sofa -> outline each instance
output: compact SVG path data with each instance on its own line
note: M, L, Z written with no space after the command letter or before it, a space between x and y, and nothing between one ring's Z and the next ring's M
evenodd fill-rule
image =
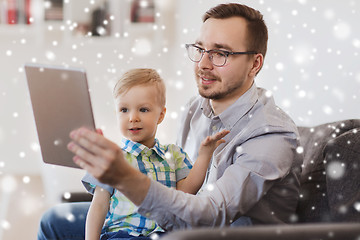
M300 198L296 212L289 224L279 225L268 225L245 227L203 228L175 231L165 235L162 240L210 240L214 239L269 240L275 239L310 240L330 239L335 240L360 240L360 118L323 124L313 127L298 127L300 135L300 143L303 148L304 160L302 167L301 179Z
M302 165L300 199L295 213L289 224L277 225L269 225L246 227L236 227L210 228L202 227L170 232L160 239L167 240L183 240L239 239L246 240L255 239L260 240L285 239L318 240L322 239L343 240L360 240L360 118L323 124L313 127L298 127L300 135L300 141L304 155L304 161ZM90 196L82 194L72 194L72 198L65 201L79 201L90 200Z

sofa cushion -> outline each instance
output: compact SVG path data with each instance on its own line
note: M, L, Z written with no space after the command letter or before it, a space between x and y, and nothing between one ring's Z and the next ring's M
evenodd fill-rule
M332 221L341 222L346 222L351 221L356 222L360 222L360 128L356 128L348 131L332 140L329 141L325 148L326 172L326 176L328 199L330 211L330 216Z
M298 222L327 222L331 221L326 182L325 159L326 154L324 150L330 140L334 140L339 136L348 131L360 126L360 119L355 119L353 120L347 120L324 124L312 128L306 127L299 127L300 138L300 142L304 150L304 161L302 167L300 197L297 212Z

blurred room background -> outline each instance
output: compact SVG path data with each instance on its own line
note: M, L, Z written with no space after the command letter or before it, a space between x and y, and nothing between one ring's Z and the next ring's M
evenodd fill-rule
M40 63L84 68L87 72L96 126L103 129L105 136L117 142L120 136L117 128L112 93L112 89L118 77L128 69L142 67L156 68L166 81L167 89L167 116L159 128L157 137L164 143L172 143L176 140L177 125L186 102L197 93L192 71L193 65L186 55L184 44L194 42L198 34L203 13L211 7L224 2L218 0L46 0L0 0L0 196L0 240L21 239L35 239L39 220L43 212L74 192L84 191L80 181L84 171L67 168L45 165L42 160L23 67L25 63ZM343 119L360 117L360 27L356 27L360 19L360 2L353 0L313 0L245 0L236 2L246 4L262 12L269 29L269 44L264 66L256 80L256 84L269 90L268 95L273 95L277 104L291 116L297 125L309 126Z

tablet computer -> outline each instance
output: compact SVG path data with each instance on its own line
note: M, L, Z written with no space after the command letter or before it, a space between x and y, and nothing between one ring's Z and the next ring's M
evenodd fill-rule
M69 135L71 131L80 127L86 127L95 131L95 126L91 104L87 79L85 69L37 64L25 64L25 70L30 96L42 157L45 163L77 168L80 168L72 161L73 155L67 148L67 144L71 141Z

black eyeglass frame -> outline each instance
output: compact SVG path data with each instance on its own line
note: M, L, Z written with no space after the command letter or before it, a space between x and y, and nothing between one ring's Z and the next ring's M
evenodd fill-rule
M236 52L232 52L230 51L213 49L209 50L206 50L194 44L185 44L185 47L187 50L188 51L189 47L194 47L200 50L201 52L201 56L199 60L197 61L193 61L195 60L191 59L188 52L188 56L190 60L197 63L200 62L204 55L204 53L219 52L223 53L225 55L225 59L224 64L220 65L214 64L212 59L212 55L210 53L209 58L213 65L220 67L224 66L226 63L229 55L238 55L253 54L257 54L257 52L255 51Z

